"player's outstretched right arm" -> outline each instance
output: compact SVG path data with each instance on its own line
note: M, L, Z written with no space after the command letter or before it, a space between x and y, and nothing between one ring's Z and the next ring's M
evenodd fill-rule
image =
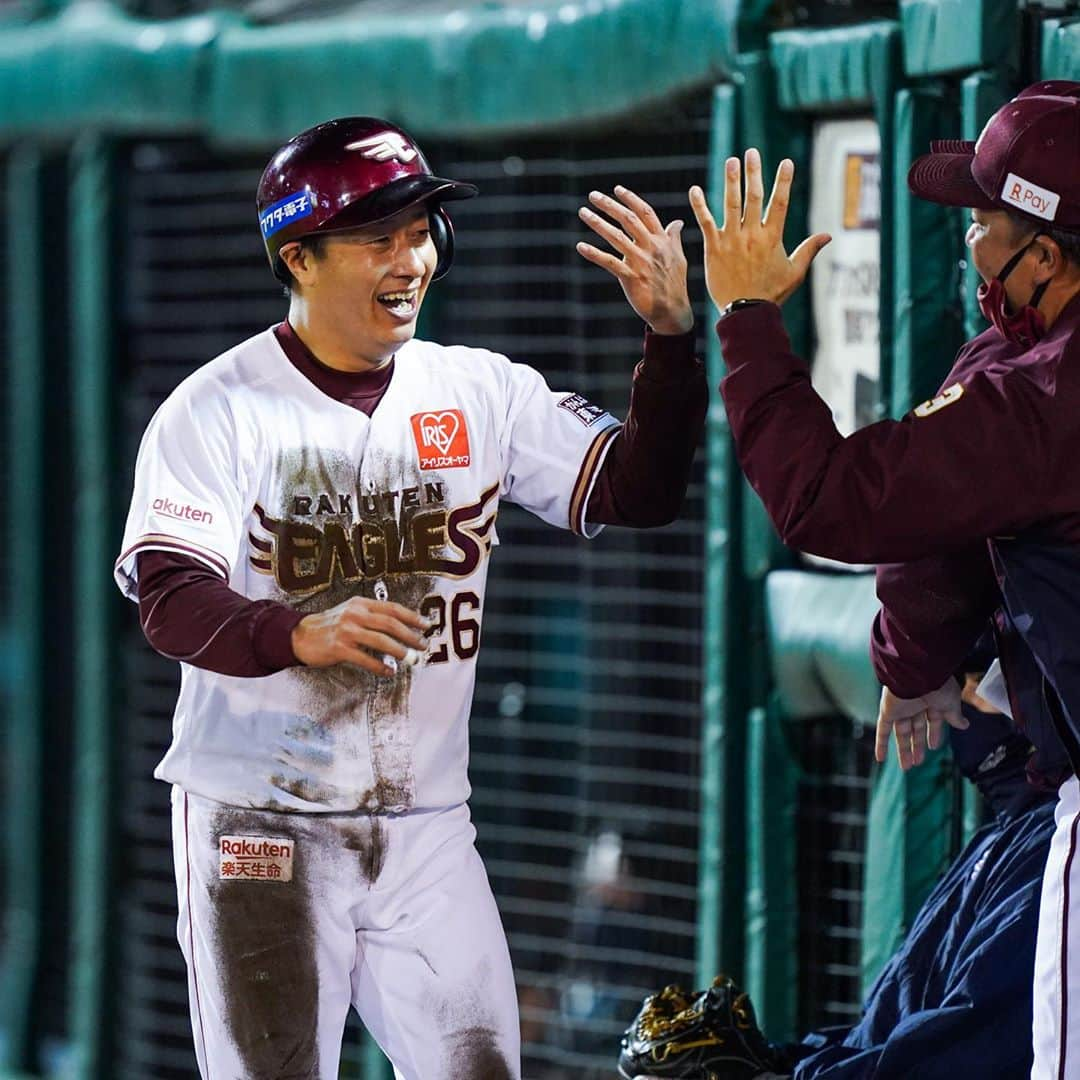
M430 626L421 615L395 602L354 597L326 611L305 616L293 629L291 638L293 651L298 660L309 667L326 667L341 663L349 663L378 675L390 676L396 672L380 658L390 656L407 664L414 664L427 646L423 634Z

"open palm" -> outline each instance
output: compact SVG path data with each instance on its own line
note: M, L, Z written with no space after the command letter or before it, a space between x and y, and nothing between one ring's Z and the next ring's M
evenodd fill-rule
M781 304L802 284L815 257L832 238L826 234L815 234L804 240L789 256L784 248L783 236L795 166L789 158L780 163L768 207L763 211L764 194L760 153L752 148L746 151L746 182L745 203L742 194L740 161L737 157L728 158L725 167L724 217L722 225L717 226L701 187L693 186L689 193L690 203L704 238L706 285L714 303L720 310L736 299L761 299Z

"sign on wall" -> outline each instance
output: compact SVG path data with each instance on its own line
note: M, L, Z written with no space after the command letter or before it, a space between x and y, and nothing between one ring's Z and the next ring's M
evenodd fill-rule
M879 311L881 198L880 193L880 135L875 121L868 119L821 120L814 129L809 232L827 232L834 238L815 261L811 292L817 343L812 362L813 385L830 406L837 426L844 436L878 418L877 407L880 394Z

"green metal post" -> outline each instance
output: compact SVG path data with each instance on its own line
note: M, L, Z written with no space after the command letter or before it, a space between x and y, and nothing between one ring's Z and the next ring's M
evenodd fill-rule
M864 993L869 988L910 927L922 903L953 857L951 821L956 773L949 752L933 754L922 767L902 773L895 754L891 753L876 776L868 814L861 961Z
M7 167L7 263L19 271L10 275L7 286L9 440L7 490L13 508L7 540L9 565L19 570L10 576L11 606L5 631L11 655L7 740L7 861L6 960L0 992L0 1070L29 1067L32 1054L32 1000L39 960L43 854L41 830L42 717L42 672L43 574L39 522L43 508L42 446L44 442L43 272L42 257L41 153L35 147L23 146L13 150Z
M894 363L890 391L891 415L901 417L919 402L932 396L952 365L957 350L963 342L963 315L960 302L960 232L955 211L911 196L905 181L913 160L927 151L931 140L956 129L959 119L943 84L932 82L898 91L895 100L893 162L894 178L894 205L887 218L891 223L893 261L894 307L889 313L882 309L882 319L893 322ZM936 236L938 243L928 249L925 237Z
M1004 73L978 72L964 79L961 87L962 137L974 141L991 115L1010 98L1011 93ZM964 332L965 339L971 339L989 327L979 309L976 295L980 279L969 259L966 259L964 290L965 321ZM960 211L962 219L969 217L966 211ZM965 220L962 227L966 230L968 224Z
M71 405L75 478L73 606L75 697L74 797L76 809L73 858L74 951L70 987L71 1029L75 1046L73 1074L85 1080L108 1076L106 1036L110 1010L106 990L110 857L109 796L113 779L111 764L111 679L115 670L111 611L114 601L111 577L116 519L109 492L111 471L110 284L116 271L110 257L111 235L109 149L105 138L92 134L82 137L73 148L70 195L71 261Z
M799 897L797 863L799 767L792 757L784 729L784 718L775 694L766 708L753 709L748 720L746 768L747 782L746 842L747 858L746 953L743 983L756 1005L759 1022L775 1041L797 1038L799 957L798 953Z
M732 620L733 512L731 474L733 468L725 413L717 391L722 365L718 342L710 327L714 314L709 306L706 360L711 393L706 446L707 462L705 603L700 833L698 879L698 923L696 965L699 981L704 985L723 965L732 966L741 954L741 796L736 784L729 783L741 760L728 685ZM722 205L723 163L734 147L735 87L723 84L714 89L708 189L710 205Z

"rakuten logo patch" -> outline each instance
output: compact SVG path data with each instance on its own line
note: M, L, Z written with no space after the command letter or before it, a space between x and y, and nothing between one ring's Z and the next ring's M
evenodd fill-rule
M292 839L254 836L222 836L219 840L219 876L221 880L231 880L287 882L292 881L294 848Z
M190 521L209 525L213 523L213 514L209 511L194 507L189 504L181 504L165 498L156 498L152 504L152 510L160 515L178 520Z

